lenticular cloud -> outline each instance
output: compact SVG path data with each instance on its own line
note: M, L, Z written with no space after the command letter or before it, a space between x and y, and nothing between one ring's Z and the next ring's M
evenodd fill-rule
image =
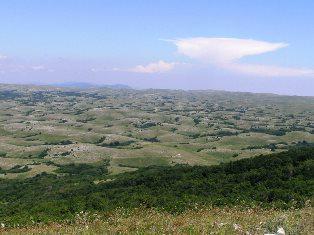
M200 37L196 38L180 39L174 41L174 42L178 49L178 52L189 57L203 61L224 63L234 61L246 56L263 54L264 53L274 51L281 48L288 46L288 44L284 43L272 43L263 41L259 41L250 39L224 38L209 38Z
M288 44L283 42L275 43L249 39L227 38L215 38L198 37L194 38L190 38L171 40L177 47L178 53L199 61L212 64L223 69L229 70L233 72L257 76L266 76L270 77L275 76L314 76L314 70L310 69L294 68L275 66L241 63L239 60L244 57L258 55L269 52L275 51L288 46Z

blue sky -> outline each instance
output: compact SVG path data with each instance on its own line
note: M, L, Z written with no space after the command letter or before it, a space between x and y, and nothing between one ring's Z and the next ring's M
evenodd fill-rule
M71 81L105 84L124 83L137 88L210 89L261 92L272 92L282 94L314 95L314 7L314 1L247 0L227 1L175 1L168 1L76 0L53 1L49 0L3 0L0 4L0 82L15 83L53 83Z

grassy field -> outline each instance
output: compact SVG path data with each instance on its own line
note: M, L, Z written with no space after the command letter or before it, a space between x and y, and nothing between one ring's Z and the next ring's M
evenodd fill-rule
M0 228L1 234L105 234L253 234L277 233L278 228L283 228L286 234L301 235L309 235L313 233L314 229L314 209L309 206L302 209L294 209L286 210L254 208L247 209L243 208L211 208L197 207L179 214L172 214L151 209L140 208L131 210L118 209L108 214L91 214L83 212L77 214L75 222L69 224L63 223L54 223L46 225L39 225L23 228L12 228L10 229Z
M56 168L51 166L51 162L56 165L72 163L92 163L106 159L110 160L110 173L115 174L135 170L141 167L152 165L173 165L177 164L204 165L211 165L273 152L280 152L291 146L314 142L314 97L293 97L264 94L238 93L211 91L140 90L125 89L119 90L102 88L88 89L78 89L34 86L0 85L0 168L7 170L17 166L28 166L33 169L24 173L0 174L0 178L10 178L31 177L39 171L54 172ZM41 165L40 169L34 165Z

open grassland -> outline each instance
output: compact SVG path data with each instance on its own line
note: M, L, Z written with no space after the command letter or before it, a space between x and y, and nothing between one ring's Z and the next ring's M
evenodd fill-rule
M201 165L211 165L274 152L280 152L292 146L304 145L314 142L314 97L293 97L264 94L238 93L211 91L141 90L124 89L118 90L102 88L82 90L78 89L32 86L0 85L0 168L6 171L15 167L25 169L22 173L13 169L11 174L0 174L0 178L26 178L40 172L53 173L61 165L72 163L93 163L105 160L110 160L110 171L113 175L122 172L133 171L141 167L152 165L173 165L178 164Z
M131 210L119 209L107 214L90 214L85 212L77 213L74 223L54 223L46 225L36 225L28 227L12 228L8 229L0 228L1 234L17 234L21 235L34 234L253 234L275 233L279 228L283 228L286 234L301 235L309 235L313 234L314 228L314 212L312 207L308 206L302 209L294 209L286 210L255 208L246 209L244 208L215 208L197 207L179 214L172 214L152 209L140 208Z

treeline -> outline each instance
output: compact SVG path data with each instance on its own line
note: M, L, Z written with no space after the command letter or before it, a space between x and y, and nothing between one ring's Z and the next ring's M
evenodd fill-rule
M94 211L108 212L118 207L131 208L142 206L147 207L152 207L173 212L181 212L196 204L222 206L229 206L236 205L289 208L294 207L302 207L307 200L312 200L314 192L314 147L293 148L286 152L240 160L215 166L198 166L178 165L171 167L154 166L140 169L135 172L118 175L114 180L108 180L108 161L95 164L74 164L62 166L56 174L43 174L24 180L0 180L0 222L11 224L24 224L38 222L69 220L73 219L76 213L80 211Z

